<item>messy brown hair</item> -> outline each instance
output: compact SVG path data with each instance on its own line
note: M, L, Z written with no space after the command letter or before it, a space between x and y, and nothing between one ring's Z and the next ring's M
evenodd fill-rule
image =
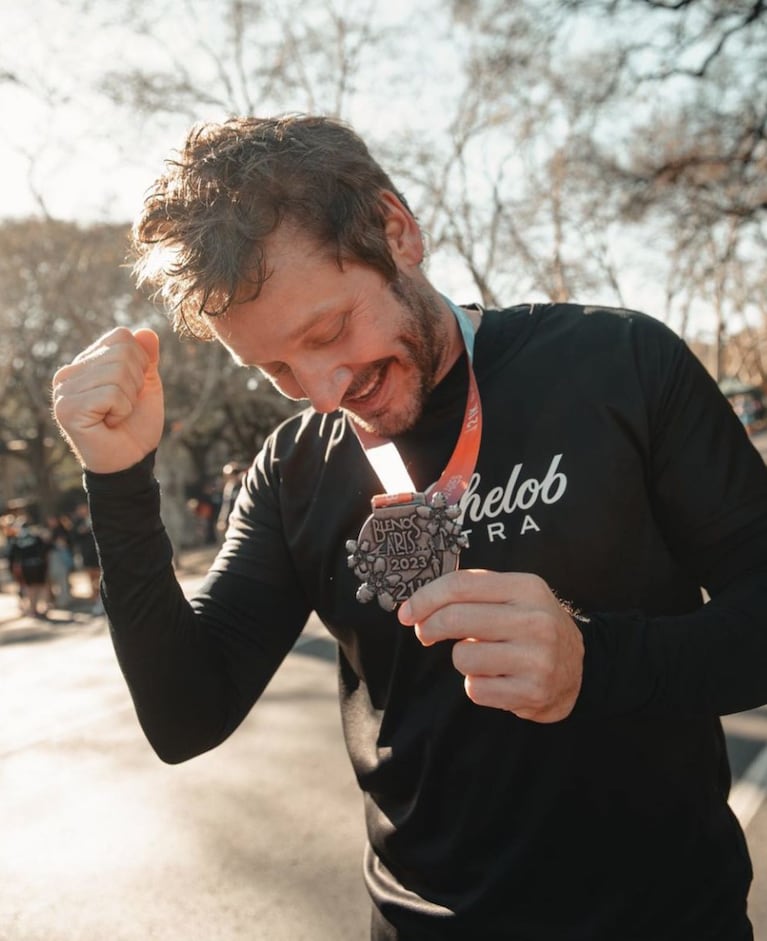
M329 117L290 115L273 118L237 117L221 123L195 124L180 151L165 163L165 172L156 180L133 227L132 238L138 283L153 285L164 302L177 332L209 340L213 335L205 318L223 314L232 304L257 297L268 275L265 242L281 223L291 224L333 253L340 267L345 259L366 263L392 282L398 274L386 238L381 192L389 190L408 206L358 135L343 123Z

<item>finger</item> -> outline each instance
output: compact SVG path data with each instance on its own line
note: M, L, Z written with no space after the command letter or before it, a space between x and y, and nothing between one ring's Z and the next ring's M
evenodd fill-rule
M149 361L149 355L142 345L136 341L130 331L124 328L113 331L77 355L72 362L58 369L52 379L54 388L71 379L88 375L87 371L97 366L123 364L132 371L138 380L142 381Z
M110 427L115 427L131 414L135 406L136 396L128 395L121 387L114 385L102 385L97 388L70 394L61 397L54 402L54 410L57 421L71 433L78 431L87 431L103 423Z
M398 610L398 616L401 623L410 626L422 621L442 607L455 603L477 601L489 603L501 603L512 602L522 597L529 598L542 596L548 589L545 582L537 576L529 573L495 572L484 570L460 569L445 575L418 589Z
M106 426L110 428L116 428L132 414L136 406L138 396L126 394L124 390L116 387L111 398L109 410L105 413L103 421Z
M533 606L517 603L476 602L466 604L452 603L438 609L431 615L415 623L415 634L425 647L447 639L459 640L468 639L487 641L499 641L515 637L520 638L536 633L546 626L537 624L545 612Z
M125 327L117 327L104 334L83 350L74 358L73 364L80 363L102 355L107 351L116 347L137 347L134 336L131 330Z
M536 645L523 642L490 642L465 640L454 643L452 654L453 663L457 671L466 676L474 676L497 677L523 675L542 675L547 672L548 663L544 651Z
M59 370L53 379L54 400L62 396L79 394L97 389L103 386L116 386L124 390L127 395L138 396L144 384L146 376L141 364L144 358L142 353L140 360L133 356L122 355L114 357L104 356L93 361L70 365Z
M147 355L149 363L155 367L159 364L160 343L158 335L152 330L148 328L140 328L134 332L133 336Z
M135 343L136 352L108 350L96 358L71 364L59 370L54 378L52 394L54 415L60 424L73 430L77 428L91 428L110 414L108 425L113 426L121 421L132 411L142 392L147 377L143 368L147 360L147 354Z
M497 677L469 676L464 679L464 686L467 696L477 705L509 711L522 718L538 718L546 703L542 698L536 686L523 677Z
M572 702L568 699L562 701L552 700L541 686L524 677L479 677L472 676L464 678L464 686L467 696L477 705L508 711L522 719L535 721L539 723L554 723L566 718L571 712Z

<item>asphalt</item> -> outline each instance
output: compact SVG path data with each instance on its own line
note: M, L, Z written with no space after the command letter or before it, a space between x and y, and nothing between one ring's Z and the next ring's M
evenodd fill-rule
M250 941L357 941L366 936L370 905L360 872L365 826L359 790L349 764L339 724L336 667L316 652L331 641L305 633L238 731L216 749L176 766L160 762L142 732L110 642L104 618L77 609L65 620L5 619L0 668L0 941L179 941L246 938ZM179 576L190 587L201 572L188 566ZM2 611L16 614L17 600L6 592Z

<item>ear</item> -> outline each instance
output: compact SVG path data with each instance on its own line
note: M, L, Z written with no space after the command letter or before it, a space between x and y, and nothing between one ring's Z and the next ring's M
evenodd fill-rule
M398 267L405 269L419 266L424 259L424 248L422 234L419 226L413 215L393 192L384 189L380 197L386 219L385 232L392 256Z

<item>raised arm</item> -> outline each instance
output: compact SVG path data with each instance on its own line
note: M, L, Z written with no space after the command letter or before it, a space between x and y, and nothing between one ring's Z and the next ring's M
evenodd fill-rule
M153 474L154 453L160 441L164 418L162 387L158 371L159 343L153 331L119 329L107 334L57 372L53 380L54 411L60 427L86 471L84 477L102 572L101 591L117 656L147 738L163 760L177 763L216 746L237 727L267 684L306 621L308 609L300 594L267 585L256 563L247 578L235 575L226 559L240 551L229 546L195 598L187 600L177 580L173 564L173 550L160 516L160 488ZM252 526L263 525L254 508Z

